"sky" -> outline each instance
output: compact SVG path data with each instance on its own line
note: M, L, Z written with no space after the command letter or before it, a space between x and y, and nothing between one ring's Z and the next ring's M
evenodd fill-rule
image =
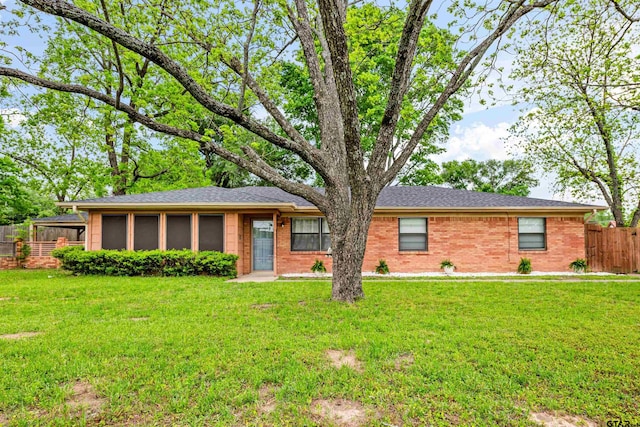
M445 146L446 152L435 157L436 162L471 159L478 160L487 160L491 159L504 160L510 157L505 141L509 136L509 127L517 121L521 107L514 106L506 102L498 102L493 105L485 106L480 103L480 98L485 95L481 93L468 98L462 120L453 124L450 130L450 136ZM532 190L531 197L572 201L569 195L553 194L551 181L549 177L537 176L541 184ZM3 40L11 45L20 45L32 51L41 50L43 45L42 40L33 34L26 34L18 38L11 38ZM510 58L504 55L498 58L499 64L508 71L511 65ZM15 0L0 0L0 4L4 4L9 10L15 4ZM0 11L0 20L7 17L2 16L7 11ZM495 80L498 76L490 75L489 80ZM3 115L9 111L0 111Z

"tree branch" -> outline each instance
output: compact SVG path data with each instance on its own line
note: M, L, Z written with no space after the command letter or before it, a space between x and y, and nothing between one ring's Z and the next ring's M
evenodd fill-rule
M620 5L617 0L610 0L610 2L619 13L626 19L631 22L639 22L640 18L636 18L628 14Z
M302 146L278 135L262 124L245 115L239 114L235 108L218 101L214 98L188 74L185 69L154 45L145 42L102 20L82 9L62 0L19 0L23 3L49 14L69 19L95 31L153 62L172 76L203 106L215 114L225 117L276 146L292 151L311 164L309 155L308 144Z
M342 118L349 180L352 188L362 187L354 183L361 180L370 180L364 168L364 155L361 145L360 124L354 83L349 60L349 52L344 24L346 19L346 2L339 0L318 0L319 9L325 34L331 34L331 37L327 37L327 43L329 50Z
M487 51L495 41L501 37L523 16L535 9L545 7L558 0L542 0L525 5L525 0L512 1L514 6L510 7L502 18L493 32L477 46L464 57L454 72L449 82L433 105L427 112L416 128L410 140L398 158L386 172L383 177L381 184L384 185L392 180L399 172L411 155L432 122L451 96L459 90L480 62Z
M321 135L320 140L322 149L332 152L335 160L344 159L345 152L343 143L344 137L343 121L338 106L339 100L334 78L332 66L325 40L319 36L320 43L325 57L325 74L323 74L319 59L316 50L314 35L305 0L295 0L297 15L296 17L292 9L288 9L289 18L297 34L300 41L314 91L313 98L318 116L319 127Z
M251 18L251 25L250 30L243 47L243 60L244 60L242 68L245 72L243 76L242 83L240 91L237 110L238 114L242 114L244 106L245 90L246 92L247 81L249 74L248 70L249 68L249 52L250 46L255 30L257 18L258 13L260 5L260 0L254 0L254 7Z
M121 60L117 43L111 39L111 43L113 48L116 61L116 67L118 74L119 82L118 87L116 93L116 103L119 105L122 94L124 91L124 72ZM100 0L100 3L103 10L105 21L110 24L110 20L108 10L106 5L105 0Z
M397 124L404 97L409 87L410 77L413 61L415 57L419 38L426 15L431 5L432 0L413 0L411 4L406 18L395 61L395 68L392 76L386 108L380 124L380 128L367 170L369 174L383 174Z
M292 182L283 177L279 172L261 159L258 163L255 158L247 159L232 152L219 145L212 143L211 139L193 131L179 128L158 122L134 109L130 105L122 103L116 108L116 100L112 97L83 86L50 81L15 69L0 67L0 76L16 78L28 83L45 88L63 92L74 93L87 96L102 102L128 115L134 121L152 130L169 135L192 140L198 142L205 149L225 159L270 182L288 192L304 198L322 210L327 208L327 198L310 186L300 183Z

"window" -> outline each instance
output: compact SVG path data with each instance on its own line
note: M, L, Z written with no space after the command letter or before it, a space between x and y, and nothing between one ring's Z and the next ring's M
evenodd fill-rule
M223 252L223 219L222 215L199 215L199 251L216 251Z
M330 241L329 228L325 218L292 218L291 239L291 251L327 251L331 244Z
M177 249L179 250L184 249L191 249L191 215L186 215L167 215L166 234L166 250Z
M399 218L399 251L427 251L427 218Z
M518 232L519 250L546 250L546 218L522 218L518 218Z
M110 249L123 250L127 248L127 215L102 215L102 249Z
M134 250L153 250L159 248L159 215L135 215L134 220Z

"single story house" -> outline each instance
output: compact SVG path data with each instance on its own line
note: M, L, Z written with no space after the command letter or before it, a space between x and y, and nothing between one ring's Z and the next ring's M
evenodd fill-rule
M451 189L432 186L390 186L381 191L370 228L363 271L373 271L380 259L385 259L392 272L422 272L439 271L441 260L450 259L459 272L515 272L521 257L531 258L534 271L568 271L570 261L585 257L585 214L603 207L557 201ZM108 197L61 203L60 206L88 212L85 249L128 249L132 250L169 249L216 250L239 255L238 270L239 275L260 271L272 272L276 275L308 272L316 259L322 259L330 272L332 259L326 254L331 245L328 226L318 209L306 200L274 187L251 187L233 188L205 187L172 191Z

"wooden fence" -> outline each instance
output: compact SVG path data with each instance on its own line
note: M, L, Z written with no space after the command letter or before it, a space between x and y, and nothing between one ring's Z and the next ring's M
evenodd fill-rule
M587 224L585 227L585 245L587 260L590 269L595 272L628 273L640 272L640 228L604 228L596 224Z
M77 230L68 228L50 227L38 227L37 234L38 232L37 241L55 241L60 237L64 237L71 241L78 241L80 236ZM19 233L18 226L12 225L6 225L4 226L0 226L0 242L12 242Z
M14 257L15 255L15 242L11 241L12 242L4 242L0 241L0 257Z

